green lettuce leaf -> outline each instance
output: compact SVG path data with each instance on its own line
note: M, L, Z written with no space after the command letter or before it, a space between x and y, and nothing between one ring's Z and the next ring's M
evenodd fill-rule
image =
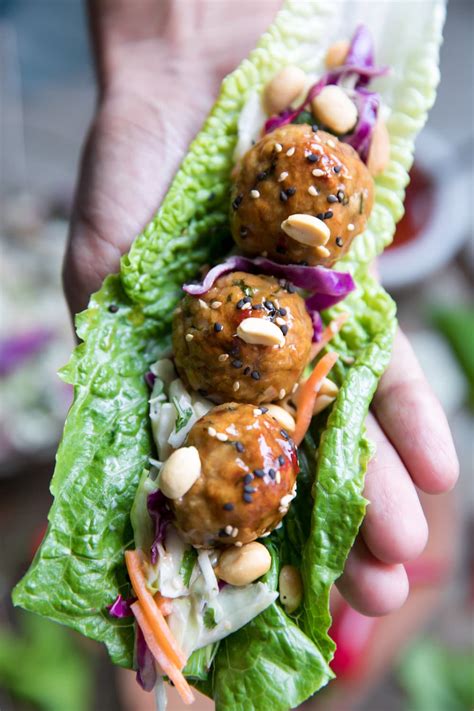
M183 162L157 214L122 260L120 275L109 277L76 322L81 340L62 376L75 387L75 400L67 419L51 486L54 497L46 537L29 571L13 592L14 603L80 630L87 636L105 643L113 661L126 667L132 665L133 627L129 620L110 619L106 609L119 592L129 593L122 552L132 543L130 511L141 474L152 451L148 415L148 393L142 377L168 335L170 316L184 280L195 275L200 264L218 259L231 245L228 229L228 194L239 113L252 91L258 90L279 67L293 62L312 72L321 72L324 51L331 40L350 35L357 21L366 21L375 38L378 60L393 67L392 74L379 82L379 88L391 112L388 124L391 140L391 162L376 182L376 203L366 232L355 239L343 265L354 274L359 289L328 315L347 309L352 317L330 346L342 355L334 372L341 389L328 421L325 414L317 417L301 453L307 464L298 495L283 526L272 539L281 563L294 562L302 567L305 590L303 607L289 618L277 603L218 646L212 673L207 675L208 656L198 655L192 662L198 687L215 696L218 710L284 708L297 704L329 680L333 645L327 634L330 622L327 599L331 585L340 574L364 513L363 477L370 450L364 434L364 418L378 380L388 360L396 322L393 302L368 276L367 266L392 238L395 224L402 214L404 191L413 157L413 142L434 99L438 77L437 62L444 14L443 3L433 0L420 6L408 26L398 3L385 3L381 13L373 13L371 2L288 1L253 53L223 82L220 96ZM311 490L315 501L312 512L307 502ZM112 302L119 310L108 311Z

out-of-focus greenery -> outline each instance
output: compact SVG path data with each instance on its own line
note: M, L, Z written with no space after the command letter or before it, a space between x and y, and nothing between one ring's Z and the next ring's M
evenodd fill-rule
M12 696L26 700L42 711L90 711L92 695L92 673L90 665L85 655L80 649L69 631L57 624L33 614L21 613L18 618L20 625L19 632L0 629L0 685L9 692Z
M448 341L458 360L468 381L469 389L469 405L474 410L474 310L468 307L456 306L457 307L441 308L435 309L433 313L433 320L438 329L441 331Z
M468 711L474 707L474 651L462 651L450 649L432 640L426 639L417 643L405 653L399 668L399 679L408 696L407 708L411 711Z

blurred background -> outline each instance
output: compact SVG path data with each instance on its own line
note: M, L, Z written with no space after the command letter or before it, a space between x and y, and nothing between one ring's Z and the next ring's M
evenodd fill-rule
M0 580L0 708L4 711L31 709L74 711L145 708L146 701L126 701L127 694L100 648L49 622L13 610L9 597L11 587L25 570L42 536L51 500L48 489L55 451L72 391L55 376L57 371L67 360L74 340L61 288L60 272L80 148L94 108L95 92L81 0L0 0L0 350L0 538L2 545ZM341 608L336 616L335 631L350 656L336 659L341 678L336 708L369 710L449 711L472 708L467 681L473 677L472 654L474 591L474 560L471 546L474 529L473 446L474 368L474 316L471 293L474 275L473 212L473 110L473 0L450 1L441 64L442 81L429 124L420 137L403 219L393 247L381 258L380 271L385 286L398 301L400 323L408 333L430 381L447 411L461 462L461 479L454 500L425 501L435 525L425 561L409 570L415 592L403 617L374 622ZM378 661L367 661L369 647Z

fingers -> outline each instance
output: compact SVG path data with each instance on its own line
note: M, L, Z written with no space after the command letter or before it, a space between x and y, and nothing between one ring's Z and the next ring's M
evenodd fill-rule
M424 376L412 349L403 333L399 331L395 339L391 363L382 378L373 403L373 409L381 426L400 456L416 485L425 492L433 494L449 491L457 481L459 470L458 462L448 423L441 407Z
M366 515L361 528L361 534L370 552L379 560L388 564L403 563L419 556L425 548L428 537L428 526L414 485L409 474L397 453L373 417L369 416L367 422L368 435L376 446L376 454L369 464L366 476L364 494L369 501Z
M388 565L376 559L368 549L363 540L359 536L347 560L344 572L337 582L338 589L350 605L362 614L370 616L382 616L394 611L403 605L408 595L409 587L407 575L403 565Z

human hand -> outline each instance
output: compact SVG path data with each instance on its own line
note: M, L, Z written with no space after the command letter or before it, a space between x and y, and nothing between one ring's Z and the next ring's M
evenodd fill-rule
M127 0L98 0L92 4L101 88L98 108L84 150L64 270L65 291L72 313L82 309L107 274L118 270L120 255L128 249L133 239L154 214L190 142L211 105L224 71L231 69L250 48L271 17L277 3L239 2L237 16L232 16L237 4L231 0L189 3L185 7L179 3L159 4L159 13L153 0L144 0L131 11ZM446 418L428 385L405 337L398 333L391 363L382 379L368 421L368 434L377 446L377 454L369 465L364 493L371 503L338 587L352 606L368 615L383 615L402 605L408 593L408 580L403 564L421 554L429 532L415 487L433 495L450 490L458 477L458 464Z

